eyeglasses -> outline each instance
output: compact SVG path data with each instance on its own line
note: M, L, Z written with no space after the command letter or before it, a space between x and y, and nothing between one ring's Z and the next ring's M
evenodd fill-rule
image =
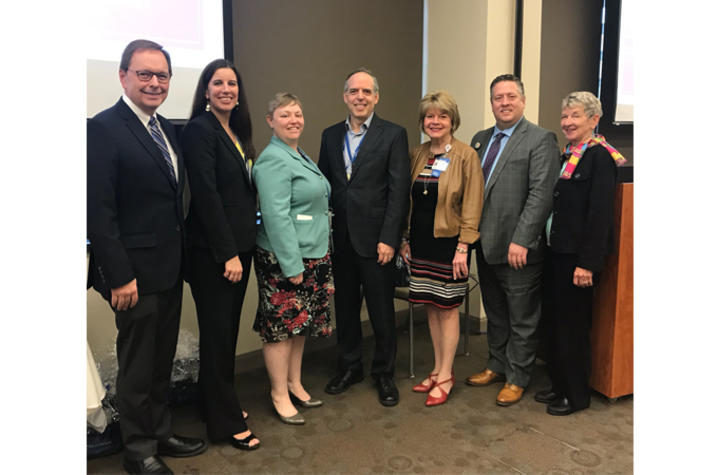
M140 81L145 82L149 82L153 76L156 76L159 83L167 83L170 78L170 74L163 72L159 72L159 73L147 70L131 70L136 74Z

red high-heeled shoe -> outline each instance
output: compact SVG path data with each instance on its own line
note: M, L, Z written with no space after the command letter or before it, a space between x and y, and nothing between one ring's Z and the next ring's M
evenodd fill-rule
M413 392L422 393L428 393L433 387L436 381L436 377L438 376L438 373L431 373L428 378L430 383L429 386L424 385L423 382L421 382L414 386L412 389Z
M427 394L427 398L425 404L428 408L429 407L440 405L446 402L455 382L453 374L452 377L448 379L441 382L437 382L434 387L438 388L441 394L437 397L432 396L431 394ZM443 389L441 385L446 383L451 381L452 385L448 392Z

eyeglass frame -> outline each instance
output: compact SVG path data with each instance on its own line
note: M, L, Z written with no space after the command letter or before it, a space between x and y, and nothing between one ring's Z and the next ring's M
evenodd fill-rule
M128 68L128 71L133 71L141 82L150 82L153 76L156 76L159 83L168 83L172 75L166 72L156 72L148 70L133 70ZM149 74L149 77L145 79L140 74Z

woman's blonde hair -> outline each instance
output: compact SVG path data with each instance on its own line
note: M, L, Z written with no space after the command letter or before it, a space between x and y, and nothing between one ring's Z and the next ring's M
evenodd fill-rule
M423 124L425 116L430 109L437 109L448 114L451 121L451 135L457 130L460 124L460 117L457 103L447 91L437 90L426 94L421 100L419 106L419 121L420 129L425 133Z

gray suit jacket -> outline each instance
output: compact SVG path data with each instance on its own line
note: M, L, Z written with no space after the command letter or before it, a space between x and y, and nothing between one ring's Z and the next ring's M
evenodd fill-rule
M555 134L534 124L523 118L516 128L505 146L485 187L483 211L479 227L481 245L486 261L490 264L507 263L508 248L511 242L529 248L527 263L540 262L543 256L543 233L553 200L552 194L554 185L559 175L560 155ZM472 138L471 145L476 148L480 159L489 143L493 132L492 127L478 133Z

